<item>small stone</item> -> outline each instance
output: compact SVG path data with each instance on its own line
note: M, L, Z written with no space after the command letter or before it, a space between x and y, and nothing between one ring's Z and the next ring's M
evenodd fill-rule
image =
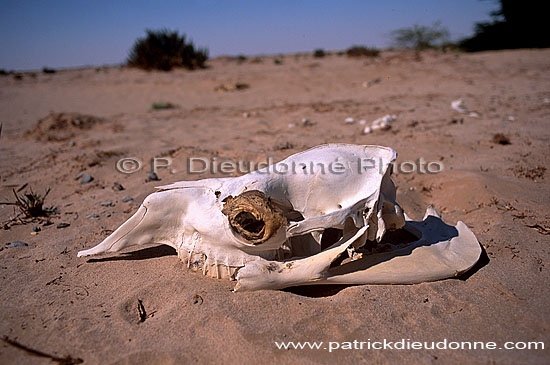
M112 189L116 191L121 191L126 189L118 182L114 182L112 188Z
M372 128L370 126L366 126L363 131L363 134L370 134L372 132Z
M377 130L387 130L391 128L391 124L398 118L394 115L387 115L385 116L377 119L371 123L371 127L372 131Z
M87 216L86 215L86 219L99 219L99 215L94 213L92 214L91 214Z
M367 124L367 121L363 119L364 120L360 120L359 123L360 125L364 125Z
M75 180L81 179L80 184L85 184L90 182L94 180L94 179L91 175L83 173L76 176Z
M125 196L122 198L122 202L128 202L133 201L133 198L129 196Z
M106 207L110 207L114 205L112 201L104 201L106 202L101 202L100 205Z
M41 230L42 229L38 226L33 225L32 228L33 232L40 232Z
M14 241L9 244L10 249L11 248L20 247L27 247L28 245L28 243L21 241Z
M355 123L355 119L350 117L349 117L345 119L345 123L346 123L350 124Z
M156 181L160 181L160 179L154 171L150 171L149 173L148 171L147 177L145 181L145 182Z
M303 118L301 121L303 127L309 127L315 125L316 123L311 121L309 118Z
M59 223L56 227L58 229L60 229L65 228L70 226L70 224L69 223L61 222L63 223Z
M492 142L496 144L505 145L510 145L511 143L509 137L504 134L500 133L497 133L496 135L495 133L492 139Z
M198 305L202 305L204 301L201 295L195 294L192 299L193 303L193 304Z
M69 142L69 147L74 147L76 144L76 142L72 141Z
M381 78L376 78L367 82L365 81L362 85L362 86L367 88L379 83L382 81Z

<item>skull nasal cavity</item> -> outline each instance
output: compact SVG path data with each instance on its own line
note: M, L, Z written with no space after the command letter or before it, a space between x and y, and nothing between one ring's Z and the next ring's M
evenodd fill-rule
M256 245L261 244L267 241L278 232L287 222L285 217L280 209L272 204L272 202L263 192L254 190L246 191L235 197L230 196L225 199L222 213L227 216L229 223L233 230L246 240L250 244Z
M235 223L237 224L245 230L251 233L260 233L265 226L265 223L261 220L257 220L251 213L247 212L241 212L236 215L235 219Z

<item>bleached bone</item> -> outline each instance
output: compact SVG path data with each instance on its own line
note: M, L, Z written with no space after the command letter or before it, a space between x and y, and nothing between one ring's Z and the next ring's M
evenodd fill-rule
M388 114L373 121L370 126L366 126L363 131L363 134L368 134L377 130L387 130L391 128L391 124L397 119L397 115L390 115Z
M458 99L451 102L451 108L456 111L460 113L467 114L471 117L476 117L476 118L480 116L479 113L472 111L467 110L464 106L463 101L462 99Z
M278 163L242 176L233 178L214 178L195 181L184 181L160 187L158 191L148 196L135 214L96 247L78 253L78 257L107 252L115 252L132 245L159 243L173 246L188 267L214 277L237 279L237 290L277 289L295 285L333 283L348 284L406 284L437 280L457 275L470 269L478 260L481 248L472 232L460 221L456 227L446 225L432 208L428 208L427 215L421 223L410 220L395 201L395 187L390 177L391 165L396 157L395 151L388 147L339 144L327 144L293 155ZM382 253L370 252L364 248L382 241L387 230L395 231L402 229L417 238L412 243L391 246L392 250ZM336 230L342 234L330 240Z

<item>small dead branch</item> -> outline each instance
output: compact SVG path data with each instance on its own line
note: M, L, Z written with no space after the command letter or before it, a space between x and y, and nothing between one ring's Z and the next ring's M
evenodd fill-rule
M550 235L550 227L546 227L539 224L529 224L526 226L535 230L541 234L546 235Z
M144 306L142 301L139 298L138 300L137 309L139 320L139 322L144 322L147 318L148 317Z
M29 193L25 193L21 196L17 193L15 189L12 189L15 198L15 202L0 202L0 205L12 205L18 208L21 214L23 214L25 218L32 218L47 217L52 214L56 212L56 207L44 207L44 203L45 199L50 192L50 188L48 188L44 195L34 193L31 188Z
M83 363L83 360L79 358L73 358L68 355L62 358L49 354L43 352L35 349L33 349L14 340L9 339L7 336L1 339L9 345L10 345L24 351L29 354L35 356L40 357L47 358L51 360L60 364L67 365L79 364Z

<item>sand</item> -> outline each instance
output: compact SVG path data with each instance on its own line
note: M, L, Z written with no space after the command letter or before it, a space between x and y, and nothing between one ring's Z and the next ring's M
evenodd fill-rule
M285 55L281 65L268 56L242 62L224 57L208 61L210 68L196 71L150 72L118 67L61 70L54 74L24 73L21 81L9 76L0 76L0 121L3 125L0 146L1 201L13 201L12 190L26 184L39 194L52 187L45 205L59 207L48 226L37 223L15 224L13 206L0 205L0 221L6 223L0 231L0 335L56 357L70 356L88 363L229 363L246 362L319 363L397 362L420 363L547 363L550 353L550 274L550 175L545 169L550 167L550 50L517 50L473 54L426 52L383 52L379 58L350 58L333 54L321 59L306 55ZM399 162L422 160L441 163L445 169L438 174L395 173L399 202L410 216L420 220L427 205L433 204L450 224L462 220L472 229L487 253L481 263L464 278L406 286L365 285L233 293L234 282L213 279L185 269L172 248L161 246L131 247L122 253L77 259L77 251L94 246L127 219L156 185L222 175L218 172L190 173L186 165L189 157L236 161L277 161L301 150L327 142L386 145L397 149ZM274 341L383 341L495 341L499 347L507 341L545 341L546 350L334 350L278 350ZM51 363L13 346L0 342L0 363ZM397 115L391 129L362 135L363 124L343 122L347 117L372 121L387 114ZM157 170L161 181L145 182L152 157L172 157L172 167ZM144 165L141 171L126 175L115 170L118 159L138 157ZM461 97L467 110L480 114L476 118L451 109L451 102ZM90 174L95 180L84 185L74 178L80 173ZM154 102L173 103L174 109L151 110ZM139 323L138 300L142 302L148 317ZM25 241L28 247L8 247L12 241ZM114 181L121 183L125 191L113 190ZM65 228L56 228L62 222L71 224ZM42 230L33 235L33 224ZM64 117L55 113L79 113Z

